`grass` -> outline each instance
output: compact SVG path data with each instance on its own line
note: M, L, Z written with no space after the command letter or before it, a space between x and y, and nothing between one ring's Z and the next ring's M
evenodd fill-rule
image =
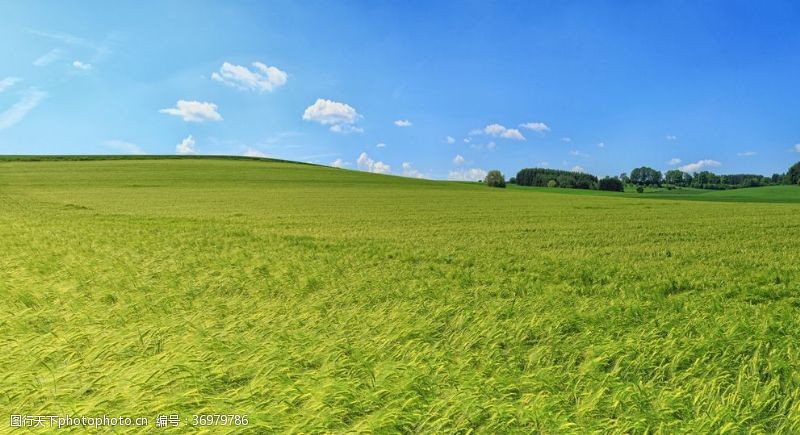
M181 159L153 160L2 162L0 168L0 414L138 415L216 413L249 413L248 432L406 432L683 433L800 432L800 205L783 203L657 200L629 194L599 195L522 188L490 189L480 185L405 179L305 165L253 160ZM768 189L749 189L747 195L773 195Z
M593 190L549 188L509 185L508 188L546 193L619 197L689 201L742 202L777 203L800 203L800 190L797 186L787 185L768 186L755 188L745 188L725 190L712 190L692 188L678 188L671 190L664 188L646 188L643 193L637 193L634 186L628 186L624 192L612 192Z

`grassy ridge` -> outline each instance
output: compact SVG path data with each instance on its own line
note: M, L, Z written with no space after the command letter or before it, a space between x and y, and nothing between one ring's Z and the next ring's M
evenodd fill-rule
M273 161L190 160L9 162L0 166L0 327L0 413L155 415L159 413L249 413L252 431L393 431L568 432L800 432L800 298L799 205L652 200L631 196L579 195L397 178Z

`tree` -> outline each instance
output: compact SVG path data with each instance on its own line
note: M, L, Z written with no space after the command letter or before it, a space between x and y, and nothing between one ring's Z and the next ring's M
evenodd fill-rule
M599 181L599 190L623 192L624 190L624 186L621 180L615 177L605 177Z
M682 171L675 169L665 172L665 183L672 185L682 185L684 173Z
M498 170L492 170L488 172L485 178L486 185L490 187L505 188L506 186L505 180L503 174Z
M795 185L800 183L800 162L797 162L789 168L785 176L786 184L791 184Z
M516 184L516 177L514 177L512 176L509 180L509 184Z
M630 179L626 172L624 172L620 174L619 178L622 182L624 184L628 184L630 183Z
M549 180L547 184L548 189L549 188L553 188L558 187L558 184L556 180Z
M662 179L662 173L654 169L647 167L641 167L633 170L630 175L630 181L635 184L642 185L651 185L660 186Z
M640 185L636 189L637 193L643 193L644 191L644 187Z

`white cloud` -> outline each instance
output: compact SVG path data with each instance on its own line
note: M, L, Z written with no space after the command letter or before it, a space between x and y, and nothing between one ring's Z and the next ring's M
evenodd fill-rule
M520 140L525 140L525 137L516 129L509 129L499 135L501 136L501 137L509 139Z
M337 125L332 125L329 129L331 132L344 134L353 133L362 133L364 132L363 128L351 125L345 124L335 124Z
M409 162L403 162L402 165L403 172L403 176L407 177L416 178L424 178L424 175L419 171L418 170L413 168L412 164Z
M445 141L448 144L453 144L455 143L455 139L454 138L450 136L446 136Z
M409 120L395 120L393 124L399 127L409 127L413 125Z
M376 173L381 173L383 174L391 172L391 167L388 165L380 161L376 161L372 159L363 151L357 160L357 166L359 170Z
M524 123L519 125L519 127L530 130L542 133L546 132L550 130L549 126L542 122L530 122Z
M33 65L39 67L41 67L49 65L63 57L64 51L60 49L53 49L34 60Z
M261 151L257 149L252 147L248 147L244 153L242 155L246 157L264 158L268 158L269 156ZM194 153L194 149L192 147L192 153ZM192 146L194 142L195 141L192 141Z
M470 143L472 139L469 137L465 137L463 140L464 143Z
M577 165L571 168L572 173L573 172L577 172L581 173L585 172L585 169L582 167L578 165Z
M178 100L175 108L170 108L162 109L158 112L181 117L184 121L191 122L201 122L209 120L218 121L222 120L222 116L216 111L217 105L212 103L195 101Z
M190 135L183 139L180 144L176 145L176 153L180 155L191 155L196 153L195 145L195 141L192 135Z
M562 137L561 140L563 142L568 143L572 141L573 140L569 137Z
M680 164L682 162L681 159L677 158L671 158L667 163L667 164L672 166Z
M485 144L478 143L474 143L468 146L472 149L479 150L486 148L484 149L490 150L494 150L497 144L493 141L491 141Z
M72 64L75 68L83 71L87 71L92 69L92 65L88 63L84 63L78 60L75 60Z
M103 142L105 146L119 151L125 154L144 154L144 151L136 144L120 140L115 139Z
M364 130L354 125L362 116L357 113L356 109L347 104L319 98L313 105L306 108L303 115L303 119L305 120L318 122L323 125L330 125L330 131L338 133L362 132Z
M452 160L453 164L457 165L461 165L464 164L465 160L463 156L457 154Z
M691 173L698 172L705 169L713 167L717 167L721 166L721 163L714 160L706 159L702 160L682 166L679 169L684 172Z
M678 138L674 135L667 135L666 138L669 141L674 141Z
M377 145L376 143L376 148L385 148L386 146L386 144L384 143L378 143Z
M213 72L211 78L228 86L244 90L264 92L271 92L275 89L282 86L287 82L288 74L276 67L272 66L268 66L260 62L253 62L254 71L244 66L232 64L228 62L224 62L219 72Z
M525 138L518 129L509 129L502 125L495 123L486 126L483 130L473 130L469 132L470 135L485 134L492 136L497 137L516 140L525 140Z
M743 152L737 153L737 156L744 157L749 157L757 155L757 152L751 151L745 151L747 152Z
M600 148L605 148L605 143L603 142L601 142L597 144L597 147Z
M0 81L0 92L3 92L4 90L13 86L21 80L22 79L20 79L16 77L8 77L1 80Z
M799 144L795 144L793 148L794 151L800 153L800 142Z
M574 156L578 156L586 158L590 157L589 155L578 150L572 150L571 149L570 154Z
M22 121L27 114L41 103L41 101L47 97L47 93L34 88L31 88L24 92L21 99L16 103L6 110L0 113L0 130L9 128Z
M487 173L485 170L478 168L472 168L468 169L461 169L448 172L448 179L458 181L473 181L482 180L486 177Z
M546 167L550 166L549 165L549 162L545 161L541 161L540 163L539 161L539 166Z
M337 158L337 159L330 163L330 166L339 168L343 168L350 165L350 163L345 161L341 158Z

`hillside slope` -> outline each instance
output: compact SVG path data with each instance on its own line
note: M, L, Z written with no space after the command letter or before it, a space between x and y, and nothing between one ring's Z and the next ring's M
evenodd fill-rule
M0 355L0 411L6 414L137 415L219 413L249 414L251 431L507 432L639 432L800 432L800 346L800 250L800 205L786 204L656 200L635 197L559 194L528 189L490 189L477 184L415 180L290 163L209 159L0 162L0 285L2 344Z

